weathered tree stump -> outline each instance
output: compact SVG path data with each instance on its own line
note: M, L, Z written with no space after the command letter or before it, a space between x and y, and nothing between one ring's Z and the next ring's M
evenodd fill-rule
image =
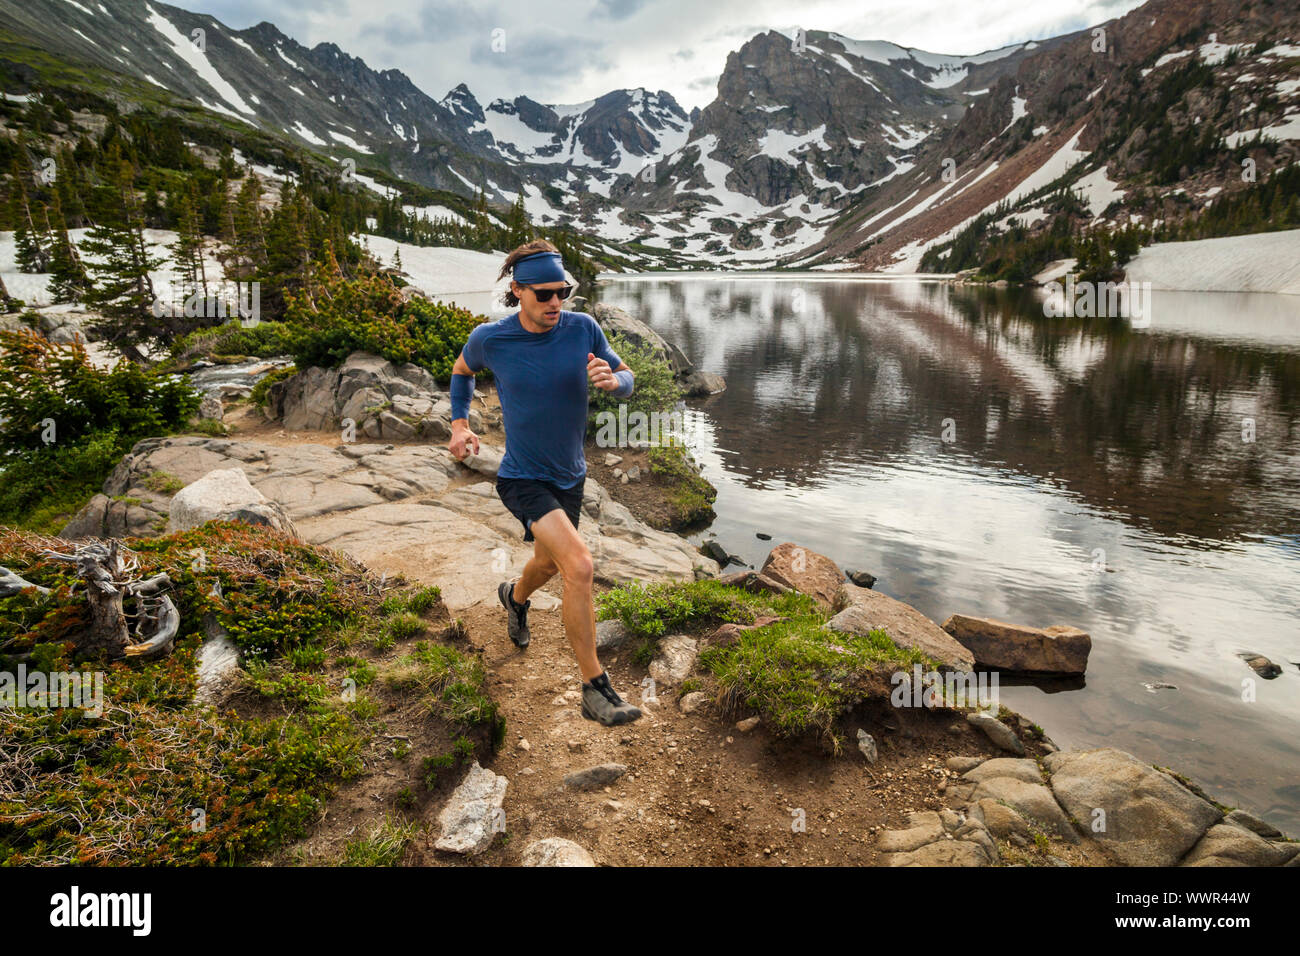
M124 558L119 541L112 539L106 543L96 541L77 547L71 555L47 549L43 556L76 564L78 575L84 583L86 596L90 610L90 625L77 641L79 652L85 656L116 658L127 656L154 657L170 651L179 628L180 614L170 597L160 592L172 584L165 572L143 580L132 580L132 573L138 569L138 560ZM133 598L134 609L128 613L124 602ZM136 621L134 641L129 621L132 617Z

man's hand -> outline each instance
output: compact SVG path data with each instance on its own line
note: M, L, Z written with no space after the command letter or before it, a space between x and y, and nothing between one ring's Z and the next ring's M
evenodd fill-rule
M589 353L587 369L590 381L593 385L606 391L613 391L619 387L619 383L610 367L608 361L595 357L594 353Z
M478 454L480 446L479 438L469 427L465 419L458 419L452 422L452 434L448 448L452 455L458 460L462 460L469 454Z

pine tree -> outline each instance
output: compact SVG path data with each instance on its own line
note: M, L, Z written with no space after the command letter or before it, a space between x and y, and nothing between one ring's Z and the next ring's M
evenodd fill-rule
M477 195L473 211L473 242L475 246L484 249L491 249L492 227L488 212L485 195L481 187Z
M310 291L311 249L307 219L308 204L304 195L288 181L282 184L280 204L269 218L266 230L266 263L257 275L263 283L262 296L263 308L277 316L283 314L287 295L304 293L310 308L311 295Z
M25 185L26 177L20 164L16 159L11 168L11 218L15 225L16 262L21 272L32 274L40 274L48 271L50 257L48 236L43 233L38 224L41 220L39 211L34 213Z
M18 311L21 308L22 302L13 298L9 294L1 275L0 278L0 310L7 314Z
M530 226L524 203L522 191L512 206L506 221L507 238L506 243L507 248L512 249L528 241L529 237Z
M52 276L49 286L51 297L54 302L77 302L84 296L90 285L88 273L69 235L58 194L56 193L54 203L54 229L52 233L52 255L50 269Z
M103 318L92 326L127 356L139 362L145 357L141 347L159 338L166 329L162 320L154 315L155 292L149 272L160 267L164 260L150 254L143 235L143 221L140 201L134 189L132 165L124 161L120 165L115 178L114 187L118 202L111 219L98 223L92 230L82 246L88 257L94 285L85 295L85 302L100 310Z
M192 180L187 190L179 194L176 201L177 219L177 239L169 248L174 258L175 270L181 277L182 297L186 298L197 293L205 300L209 297L203 260L202 236L194 200Z

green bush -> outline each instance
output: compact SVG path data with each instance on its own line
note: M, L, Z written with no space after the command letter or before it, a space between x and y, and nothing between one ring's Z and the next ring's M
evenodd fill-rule
M633 637L654 638L689 627L715 626L724 622L750 623L762 605L757 599L738 589L710 580L692 582L642 585L635 582L601 594L597 600L597 612L600 619L618 618Z
M636 344L616 332L607 336L611 346L634 373L635 383L633 394L625 399L620 399L602 390L592 388L589 401L588 433L595 435L597 428L597 416L602 412L618 413L619 406L626 403L628 416L638 411L648 417L653 413L667 414L682 400L683 394L667 361L657 355L650 346Z
M302 834L336 784L362 771L362 749L371 732L364 698L340 708L337 681L317 672L325 661L321 648L329 636L285 615L300 608L314 620L341 622L374 617L376 583L355 562L293 542L271 529L220 521L165 538L132 541L142 578L164 570L174 583L170 593L182 615L174 653L158 660L124 660L94 666L103 672L103 714L94 718L77 709L0 708L0 739L19 776L0 774L0 865L37 864L157 865L242 863ZM73 565L43 557L48 540L16 531L0 531L0 563L52 592L39 598L31 592L0 599L0 670L12 670L17 656L29 653L28 671L87 669L74 661L76 636L87 626L88 610ZM275 643L285 656L264 664L265 654L246 660L249 684L278 705L265 719L195 704L197 653L209 613L246 647ZM206 828L192 828L194 809L203 809Z
M62 345L52 343L33 333L0 331L0 452L36 451L53 445L78 445L102 433L117 433L125 443L149 435L162 434L183 426L196 412L202 398L183 381L151 373L130 362L120 361L110 371L92 367L83 347L77 343ZM52 443L45 440L50 422L54 430Z
M178 431L196 413L201 397L184 382L152 373L124 360L109 371L93 367L80 344L57 345L29 332L0 332L0 452L4 475L0 476L0 522L46 532L56 532L100 487L113 467L138 439Z
M273 384L293 376L298 372L297 366L277 369L261 378L253 387L250 394L250 401L254 406L263 407L268 403L268 391Z
M424 368L442 382L450 379L451 369L470 333L485 318L456 306L416 297L405 303L396 286L383 275L362 275L348 280L326 265L318 277L318 286L313 295L289 296L285 322L264 322L247 329L238 321L193 333L178 341L173 350L173 362L179 365L199 355L230 354L261 356L292 355L298 368L336 367L355 351L369 352L395 362L411 362Z

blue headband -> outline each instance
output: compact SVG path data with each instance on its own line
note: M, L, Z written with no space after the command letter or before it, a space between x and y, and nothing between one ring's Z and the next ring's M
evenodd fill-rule
M560 254L553 252L540 252L520 259L513 267L512 276L515 282L526 285L567 281L565 275Z

